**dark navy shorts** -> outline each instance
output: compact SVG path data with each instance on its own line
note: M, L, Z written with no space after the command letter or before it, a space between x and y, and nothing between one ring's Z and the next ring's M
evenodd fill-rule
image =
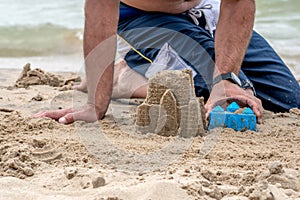
M204 96L206 100L209 97L210 87L214 65L214 59L215 55L214 48L214 38L205 28L206 23L204 17L198 19L200 25L196 25L189 15L181 14L169 14L157 12L146 12L133 8L121 3L120 8L120 16L118 28L118 35L133 47L126 55L125 59L128 65L143 76L155 58L162 46L167 43L179 54L181 58L198 73L194 78L195 92L197 96ZM257 96L262 102L264 108L275 112L283 112L295 107L300 108L300 89L299 84L288 68L274 50L261 35L254 31L247 51L243 61L239 75L240 79L244 82L251 81L256 91Z

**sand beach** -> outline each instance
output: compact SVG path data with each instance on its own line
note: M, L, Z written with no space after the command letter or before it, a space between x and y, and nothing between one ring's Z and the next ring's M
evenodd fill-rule
M112 100L109 111L105 119L96 123L90 124L79 122L69 125L63 125L53 120L45 118L33 119L31 115L41 110L66 108L73 104L78 105L85 103L86 94L74 91L65 85L66 80L78 81L78 74L68 72L52 73L62 85L35 85L24 88L15 87L16 82L22 70L10 69L0 69L0 75L1 84L0 90L0 199L134 199L243 199L255 200L260 199L300 199L300 151L299 147L300 135L300 110L294 108L288 113L274 113L265 111L263 124L258 125L258 131L237 132L230 129L216 129L206 133L204 137L199 136L189 139L174 137L166 137L153 134L142 135L137 133L134 126L136 108L142 101L141 99L125 100Z
M93 123L78 122L68 125L63 125L54 120L46 118L31 118L33 114L43 110L60 109L83 105L87 94L72 90L72 84L78 84L83 77L82 39L84 19L83 7L85 2L81 0L63 1L59 0L49 1L38 1L30 0L14 1L0 0L0 115L0 200L122 200L250 200L300 200L300 109L292 109L286 113L274 113L265 111L262 125L258 124L258 131L247 131L241 132L226 128L207 131L201 136L186 138L175 136L166 137L155 134L139 134L135 128L136 112L137 107L144 99L122 99L112 100L106 116L103 120ZM296 77L300 82L300 44L299 35L300 29L299 0L275 0L269 1L257 0L257 10L254 28L266 38L284 60ZM16 83L20 78L23 66L29 62L32 69L41 68L31 73L37 78ZM30 82L38 85L27 84Z

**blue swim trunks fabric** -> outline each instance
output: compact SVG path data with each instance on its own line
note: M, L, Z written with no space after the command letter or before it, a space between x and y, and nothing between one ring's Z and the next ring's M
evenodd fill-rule
M120 4L119 13L119 20L123 20L130 17L134 17L135 16L143 13L144 12L140 10L127 5L121 2Z

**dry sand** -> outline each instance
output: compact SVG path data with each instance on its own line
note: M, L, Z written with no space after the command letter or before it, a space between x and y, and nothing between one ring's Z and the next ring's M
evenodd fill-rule
M149 134L145 135L138 135L134 130L135 110L142 100L121 100L112 102L106 118L99 123L87 124L80 122L70 125L62 125L53 120L47 119L35 119L29 118L32 114L45 109L59 109L68 107L73 104L84 103L86 96L78 92L68 91L62 91L58 88L45 85L37 85L24 88L17 88L13 87L20 74L19 70L0 70L0 199L108 199L113 200L126 199L181 199L237 199L244 200L274 199L278 200L293 199L300 199L300 111L296 108L287 113L276 114L269 112L265 112L264 123L258 126L258 132L236 132L229 129L216 129L208 133L206 137L198 137L191 139L176 138ZM63 73L61 77L71 77L77 74Z

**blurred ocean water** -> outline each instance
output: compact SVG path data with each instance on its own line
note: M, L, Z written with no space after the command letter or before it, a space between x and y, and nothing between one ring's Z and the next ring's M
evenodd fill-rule
M84 16L83 10L84 6L84 0L54 0L50 1L38 0L0 0L0 57L13 57L36 56L43 56L55 54L71 54L77 51L80 47Z
M300 78L300 39L299 41L300 33L300 14L299 10L300 6L300 0L275 0L269 1L261 0L257 0L257 8L255 28L257 30L266 38L285 61L295 74Z

